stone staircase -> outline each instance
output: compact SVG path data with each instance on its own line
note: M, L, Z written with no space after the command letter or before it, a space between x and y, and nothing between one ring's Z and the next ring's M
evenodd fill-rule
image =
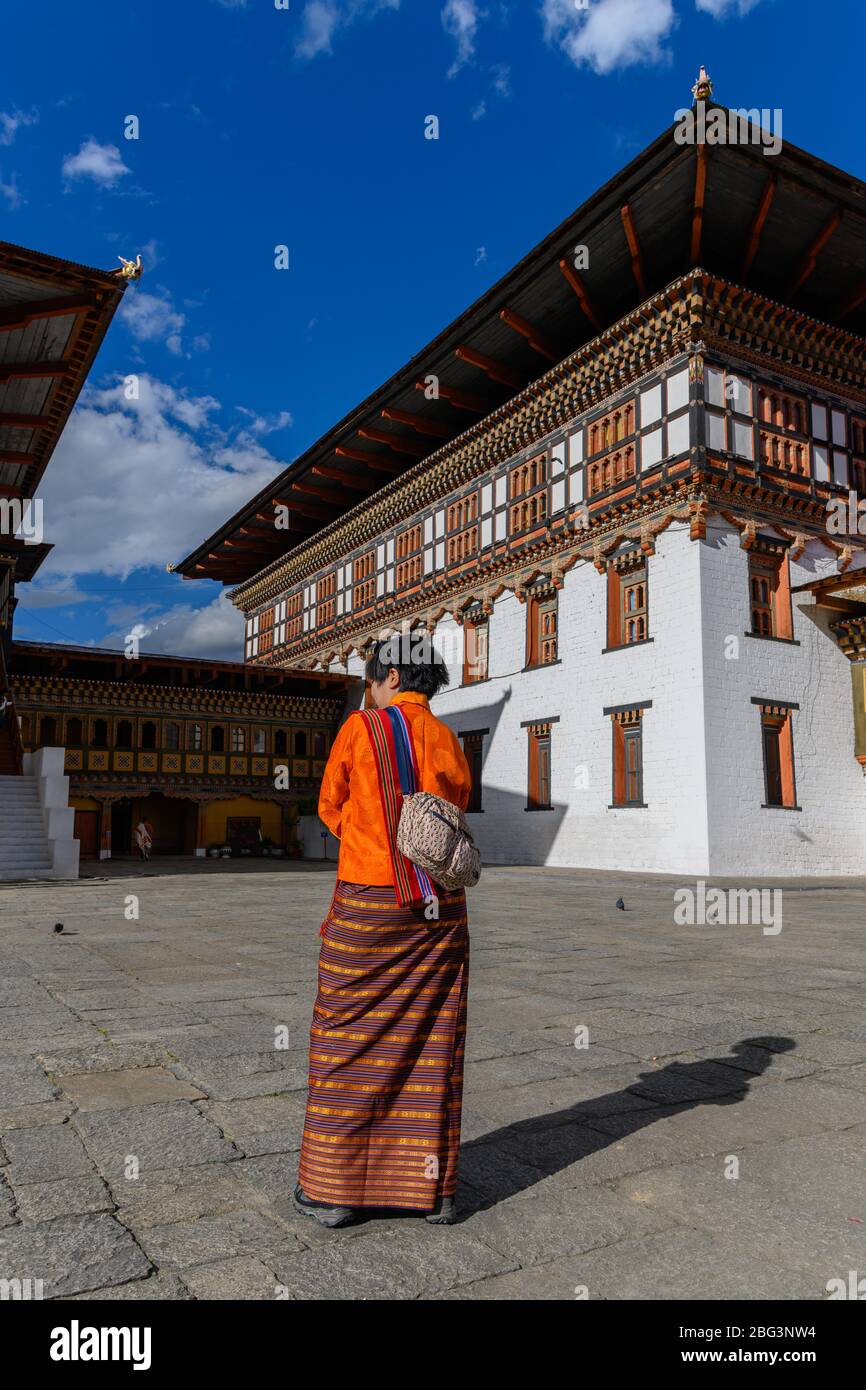
M0 879L45 878L52 876L52 859L47 840L41 802L36 778L31 776L0 775Z
M42 748L36 754L24 754L22 774L0 774L0 881L31 879L62 879L78 877L80 843L74 837L74 810L68 806L69 778L63 774L64 750L60 748Z

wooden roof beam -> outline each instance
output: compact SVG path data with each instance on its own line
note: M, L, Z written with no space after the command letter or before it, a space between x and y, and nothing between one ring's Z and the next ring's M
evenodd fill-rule
M274 498L274 506L283 506L297 513L302 517L310 517L321 520L328 521L334 520L337 514L332 507L301 499L296 496Z
M372 454L368 451L356 449L345 445L335 447L335 454L339 457L352 459L362 463L374 471L382 472L393 476L401 471L402 466L399 462L385 458L382 454Z
M478 414L488 414L496 405L482 397L443 384L439 382L436 389L436 396L432 399L442 399L455 408ZM428 382L422 379L415 382L416 388L426 393L428 389Z
M335 481L348 488L368 493L371 487L378 486L373 480L365 481L357 476L350 474L343 470L328 467L324 465L314 465L311 470L313 474Z
M696 148L696 164L695 185L692 216L692 230L690 250L690 260L692 265L698 265L700 256L706 188L707 168L707 146L703 143L699 143Z
M555 363L562 359L562 355L552 341L539 329L516 312L506 307L500 310L500 319L508 326L521 335L538 354Z
M866 279L863 279L857 288L841 306L834 317L839 319L843 319L861 305L866 299Z
M603 329L603 324L592 301L582 278L569 261L564 258L559 261L559 268L576 295L582 311L586 317L600 333Z
M647 297L646 281L641 250L632 212L630 205L626 204L619 210L631 258L632 270L635 280L642 297Z
M70 364L62 361L36 362L31 363L15 362L0 364L0 383L4 383L12 379L36 378L45 377L59 377L69 375L72 369Z
M426 455L427 449L424 445L370 426L359 427L358 433L361 437L375 442L384 444L395 452L409 454L415 457L421 457Z
M27 327L31 322L51 317L58 317L100 307L94 295L82 294L61 298L27 301L22 301L0 310L0 331L21 329Z
M44 431L54 428L53 423L44 416L0 411L0 427L5 426Z
M317 484L315 482L293 481L290 485L292 491L316 498L336 507L342 507L344 499L334 494L333 488L329 487L327 483Z
M383 418L407 425L419 433L435 436L441 438L451 438L451 432L448 427L426 417L386 406L381 412Z
M493 380L515 389L521 389L525 383L524 377L506 364L496 359L490 357L466 345L460 345L455 350L455 355L460 359L482 370Z
M803 285L813 272L815 268L819 254L827 243L842 220L842 214L841 209L836 209L818 234L807 252L798 275L788 290L788 295L791 296L801 289Z
M3 449L0 449L0 462L17 463L24 465L28 465L34 461L35 457L34 453Z
M742 265L741 278L746 279L758 250L763 229L773 201L777 186L777 178L776 174L770 174L765 185L760 202L753 221Z

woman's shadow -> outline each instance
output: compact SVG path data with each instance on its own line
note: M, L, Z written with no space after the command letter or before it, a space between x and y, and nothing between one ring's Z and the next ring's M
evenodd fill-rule
M750 1089L750 1076L759 1075L770 1067L773 1053L787 1052L796 1046L793 1039L782 1037L747 1038L733 1045L730 1055L688 1063L675 1062L654 1072L641 1073L635 1082L622 1090L581 1102L566 1109L515 1122L462 1145L460 1157L460 1209L461 1219L505 1200L639 1130L652 1124L662 1112L666 1117L706 1105L732 1105L744 1100Z

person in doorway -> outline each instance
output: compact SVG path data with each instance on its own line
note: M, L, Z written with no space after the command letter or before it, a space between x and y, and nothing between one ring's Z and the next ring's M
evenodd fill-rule
M142 818L136 829L136 842L142 861L149 861L151 853L153 840L153 828L150 822Z
M330 1227L347 1225L361 1208L400 1208L423 1213L432 1224L453 1224L461 1116L469 950L465 892L440 889L396 848L396 826L404 792L428 791L465 810L472 784L468 765L455 734L431 713L428 700L449 683L447 669L428 638L405 649L398 637L377 644L365 670L374 707L352 713L338 734L324 772L318 815L340 841L337 880L331 906L323 924L316 999L311 1027L308 1100L294 1201L297 1210Z

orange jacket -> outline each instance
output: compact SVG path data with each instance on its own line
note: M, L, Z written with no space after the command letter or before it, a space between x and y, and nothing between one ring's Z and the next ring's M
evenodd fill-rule
M377 774L368 735L360 719L350 716L340 729L329 756L320 791L319 816L341 843L337 876L346 881L374 885L393 883ZM399 693L393 702L401 707L408 722L420 772L420 790L437 794L465 811L471 788L471 777L466 759L454 733L431 713L427 697L417 692Z

